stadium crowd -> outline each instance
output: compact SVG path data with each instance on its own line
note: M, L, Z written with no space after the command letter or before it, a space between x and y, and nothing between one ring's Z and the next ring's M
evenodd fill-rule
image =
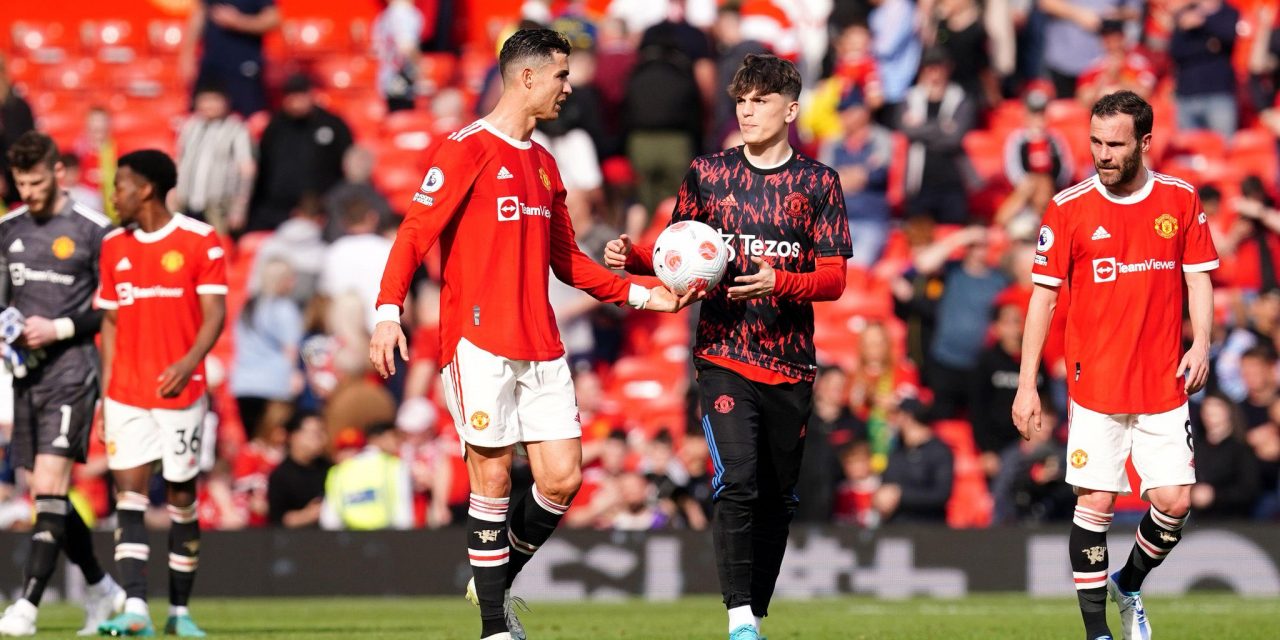
M1087 108L1099 95L1130 89L1153 102L1156 126L1149 165L1197 185L1224 267L1214 272L1216 315L1210 387L1192 399L1198 482L1191 495L1197 518L1280 518L1280 212L1274 200L1280 175L1280 31L1274 3L1259 0L835 0L829 15L815 18L786 0L528 1L519 20L551 26L571 38L571 95L558 120L540 123L536 139L554 153L569 191L567 203L580 246L597 260L620 231L652 241L670 215L671 201L693 156L737 144L733 104L722 89L744 54L769 50L798 62L807 83L792 145L839 170L855 247L844 298L817 306L818 375L799 491L801 521L863 527L906 521L968 527L1070 518L1075 499L1065 482L1066 376L1060 325L1051 336L1042 383L1050 427L1022 442L1010 419L1041 212L1055 192L1092 175ZM191 26L161 22L126 38L105 38L105 25L90 25L59 41L36 25L16 23L0 63L0 154L23 131L37 127L59 140L71 196L108 213L115 156L151 146L172 152L181 170L171 205L211 223L225 236L232 287L227 331L209 360L213 405L200 501L202 527L228 529L269 526L369 529L447 526L465 514L468 490L460 446L439 395L436 267L430 258L418 276L405 326L412 328L410 365L386 383L372 375L366 352L379 280L400 215L425 174L420 151L490 109L500 87L493 48L459 47L447 29L454 2L387 1L379 14L354 25L284 14L266 0L257 14L202 9ZM626 530L706 527L712 490L711 456L690 401L689 312L670 318L600 305L584 294L553 281L552 299L576 383L584 435L584 484L566 518L570 526ZM89 462L76 471L78 508L100 519L111 515L104 445L95 441ZM0 490L0 528L29 527L31 508L10 471ZM285 46L263 51L262 35L277 31ZM495 43L518 26L515 20L491 28Z

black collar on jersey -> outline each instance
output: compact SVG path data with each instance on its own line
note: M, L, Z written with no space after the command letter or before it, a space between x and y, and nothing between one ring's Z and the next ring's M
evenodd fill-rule
M755 166L750 162L745 153L745 145L741 145L739 148L743 163L753 172L760 175L770 175L782 172L789 168L798 158L799 153L793 148L789 157L781 164L775 167L766 169Z

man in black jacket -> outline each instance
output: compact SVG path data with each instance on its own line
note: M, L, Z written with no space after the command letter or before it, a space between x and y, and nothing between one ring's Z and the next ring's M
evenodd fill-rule
M306 76L296 75L286 79L281 109L273 115L259 142L259 169L254 187L246 229L236 231L254 231L273 230L286 220L305 195L322 196L343 179L342 158L353 141L351 130L341 118L315 104L311 82Z
M953 482L953 457L949 448L934 436L929 421L929 408L914 397L902 400L891 417L891 423L898 431L899 447L890 454L882 485L873 497L872 504L884 520L945 523L947 503L951 495Z

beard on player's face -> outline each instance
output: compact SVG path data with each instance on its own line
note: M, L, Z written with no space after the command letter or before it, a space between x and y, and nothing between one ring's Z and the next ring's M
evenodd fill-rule
M1113 186L1126 184L1136 177L1141 165L1142 153L1140 145L1135 145L1132 152L1128 155L1120 158L1113 157L1111 161L1106 163L1095 161L1095 168L1098 172L1099 178L1104 186ZM1103 169L1119 169L1119 171L1103 171Z

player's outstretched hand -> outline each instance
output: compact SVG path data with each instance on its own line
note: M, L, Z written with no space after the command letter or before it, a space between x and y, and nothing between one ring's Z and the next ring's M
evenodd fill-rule
M621 269L625 268L626 261L632 248L632 242L627 234L621 234L618 238L610 241L606 245L604 255L606 266L613 269Z
M728 297L732 300L746 300L767 297L773 293L776 283L776 274L770 263L758 256L754 256L750 259L756 266L758 270L755 274L735 277L735 281L740 285L728 289Z
M171 365L162 372L158 379L158 394L163 398L172 398L178 396L188 383L197 365L183 359Z
M396 373L395 355L398 348L401 359L407 362L408 358L407 341L399 323L390 321L377 322L369 347L369 358L375 369L382 378L387 378Z
M1041 430L1042 409L1040 396L1036 389L1019 386L1012 408L1012 418L1019 433L1024 440L1029 440L1031 429L1034 428L1037 432Z
M678 296L663 286L657 286L650 289L650 298L644 309L662 312L676 312L695 302L703 300L706 296L706 292L701 290L689 291L682 296Z
M1185 375L1184 390L1189 394L1197 393L1206 385L1208 373L1208 346L1193 343L1180 362L1175 375L1180 376Z

